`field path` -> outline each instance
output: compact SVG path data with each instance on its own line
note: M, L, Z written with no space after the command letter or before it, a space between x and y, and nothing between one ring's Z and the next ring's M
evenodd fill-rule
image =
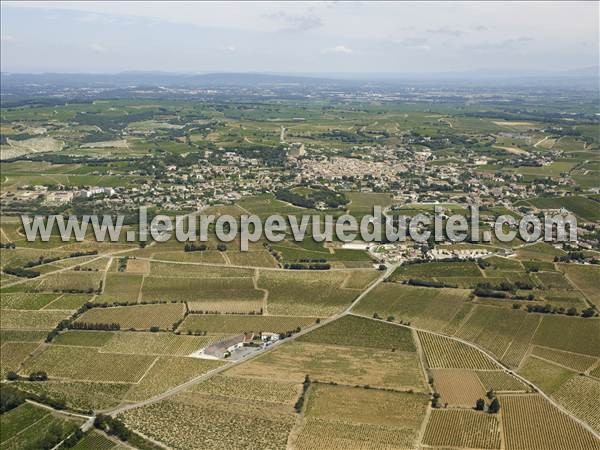
M550 138L547 136L537 142L533 145L534 148L538 148L536 147L541 144Z

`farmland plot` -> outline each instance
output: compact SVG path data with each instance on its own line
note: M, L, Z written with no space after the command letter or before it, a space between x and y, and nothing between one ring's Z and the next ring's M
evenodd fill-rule
M576 375L575 372L531 356L526 358L522 366L519 370L519 374L536 385L547 394L551 394L563 384L571 378Z
M73 380L88 381L135 383L139 380L154 361L155 356L98 353L97 349L80 347L51 345L35 356L25 362L22 373L27 374L33 371L45 371L50 378L67 378Z
M54 399L63 400L68 407L83 410L100 410L115 407L120 403L125 395L133 384L110 382L111 383L94 382L72 381L63 380L55 381L50 380L43 383L33 382L22 382L16 383L19 389L39 395L46 395Z
M126 400L137 401L149 398L188 381L191 379L215 369L223 364L221 361L209 360L185 357L172 357L160 356L147 373L143 377L126 395Z
M104 353L126 353L156 355L176 355L183 356L188 355L210 344L213 338L204 336L187 336L168 333L134 332L117 332L103 345L100 351Z
M525 356L534 335L543 317L536 315L530 314L524 317L509 346L501 359L503 363L510 367L518 367Z
M159 262L151 261L151 275L154 277L167 277L165 278L177 277L201 279L220 278L250 278L254 276L254 269L219 267L214 267L202 265L186 264L180 264Z
M503 355L511 343L527 313L523 311L482 305L476 305L475 309L469 318L457 332L456 336L468 341L475 343L484 348L499 358Z
M104 324L118 323L122 330L130 329L145 330L155 326L165 330L171 329L174 323L183 317L185 309L185 305L180 303L168 303L166 304L140 305L133 306L102 308L94 308L89 310L79 317L76 322L97 323L106 323Z
M0 343L11 342L40 342L44 340L47 335L47 331L23 330L18 330L0 329Z
M122 273L111 273L109 272L106 277L106 283L102 297L96 299L96 301L100 303L122 302L137 303L144 276L138 274Z
M296 448L359 448L371 445L383 445L393 443L393 448L414 448L421 423L424 418L427 405L427 396L420 394L402 393L352 387L312 384L305 413L307 419L306 424L297 439ZM345 430L348 434L341 434ZM326 430L331 432L325 435Z
M460 368L471 369L496 370L500 368L492 360L479 350L457 341L445 337L419 331L418 335L422 345L429 368Z
M474 407L477 400L485 396L484 388L477 375L474 371L463 369L431 369L432 374L436 391L441 395L440 400L442 404L447 404L450 406Z
M17 372L21 363L39 346L39 343L33 342L5 342L0 347L0 376L4 377L8 371L13 371Z
M303 317L268 316L254 315L216 314L189 314L179 328L183 332L190 331L197 332L201 331L213 334L233 334L245 332L271 332L282 333L309 326L315 323L316 318Z
M26 293L20 292L22 293L3 293L0 297L0 309L33 310L38 310L42 308L60 297L60 294L46 294Z
M193 386L190 391L208 394L215 396L230 397L253 401L258 401L278 403L290 405L294 405L300 395L301 387L299 383L284 382L267 378L263 379L253 378L244 378L233 376L225 375L215 376L204 382Z
M597 284L600 277L600 268L596 266L592 265L566 264L560 264L558 266L560 270L564 272L569 279L581 290L592 303L598 307L600 307L600 295Z
M195 449L218 448L225 449L242 448L285 448L289 433L295 421L295 415L291 407L273 404L263 404L231 399L218 399L195 393L186 393L158 403L125 412L122 417L128 426L175 449Z
M358 316L346 315L327 324L299 338L298 341L331 345L353 346L414 352L416 349L410 329L395 325Z
M188 308L191 313L212 314L262 314L265 308L266 304L263 299L255 300L250 300L222 299L220 300L214 300L196 301L188 302Z
M598 407L598 400L600 397L600 381L584 376L574 376L559 387L552 395L559 403L572 413L590 425L595 430L600 433L600 410Z
M539 346L533 346L531 353L533 355L558 364L579 372L584 372L598 361L598 358L590 357L590 356L567 352Z
M408 321L420 328L440 330L454 317L463 305L469 293L467 290L423 288L393 283L382 283L373 290L354 308L354 312L370 316L376 313L383 317L394 316L397 320Z
M293 271L261 271L258 283L259 288L268 290L268 305L269 313L281 315L294 315L323 317L334 314L350 304L353 299L359 294L361 290L345 289L341 287L348 273L341 271L324 273Z
M530 388L513 375L503 371L475 371L486 391L492 390L496 392L522 392L529 391Z
M334 382L342 384L361 385L423 392L425 388L419 360L416 352L381 350L372 348L335 346L298 342L292 342L281 346L254 359L229 370L228 375L249 378L269 378L276 372L279 380L300 383L304 381L304 377L308 374L311 379L326 382Z
M589 449L600 449L600 442L589 432L568 416L560 411L540 396L535 394L527 394L525 395L503 395L499 396L502 411L505 445L507 450L528 450L533 449L560 450L568 448Z
M499 449L501 442L498 418L494 415L472 410L433 409L423 437L423 444L438 447L443 447L489 449Z
M73 290L89 292L95 291L99 288L102 277L102 273L98 272L76 271L66 271L44 277L43 279L34 281L34 291L59 292L67 292Z
M70 330L60 334L53 339L53 344L58 345L66 345L90 347L102 347L112 338L113 334L112 332L102 331L90 331Z
M534 336L532 343L542 346L554 348L566 351L600 357L600 319L593 318L585 319L573 317L561 316L551 316L545 315L539 327Z
M15 310L3 310L0 316L0 328L5 329L36 330L48 330L52 329L62 320L66 319L71 316L71 312L67 311L39 310L35 311Z
M177 301L181 302L188 301L217 300L223 299L252 300L256 301L262 299L265 294L261 291L255 290L252 279L247 277L237 278L230 277L208 278L160 277L150 276L145 278L142 290L142 298L146 301Z

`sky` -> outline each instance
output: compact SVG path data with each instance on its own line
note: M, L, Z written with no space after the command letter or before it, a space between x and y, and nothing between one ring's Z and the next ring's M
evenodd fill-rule
M171 2L12 2L3 0L1 4L0 63L2 72L80 72L109 73L138 70L195 73L218 72L309 73L440 73L455 72L532 73L546 71L566 71L599 65L599 2L474 2Z

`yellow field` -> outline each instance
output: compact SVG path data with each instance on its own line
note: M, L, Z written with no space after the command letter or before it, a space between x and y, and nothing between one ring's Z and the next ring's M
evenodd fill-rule
M471 370L459 369L433 369L431 370L434 381L434 386L436 390L441 396L440 400L442 404L447 404L451 406L474 407L477 400L485 396L485 390L475 372Z
M485 449L499 449L501 443L498 417L487 413L473 410L433 409L423 437L423 443L430 446L443 447Z

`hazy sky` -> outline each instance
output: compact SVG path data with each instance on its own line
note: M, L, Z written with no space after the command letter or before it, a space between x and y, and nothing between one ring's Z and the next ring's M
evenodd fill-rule
M212 72L216 71L308 73L325 72L394 72L509 71L565 70L599 65L599 2L585 2L320 2L19 2L3 1L1 9L1 70L11 72L112 72L134 70L155 70L177 72Z

